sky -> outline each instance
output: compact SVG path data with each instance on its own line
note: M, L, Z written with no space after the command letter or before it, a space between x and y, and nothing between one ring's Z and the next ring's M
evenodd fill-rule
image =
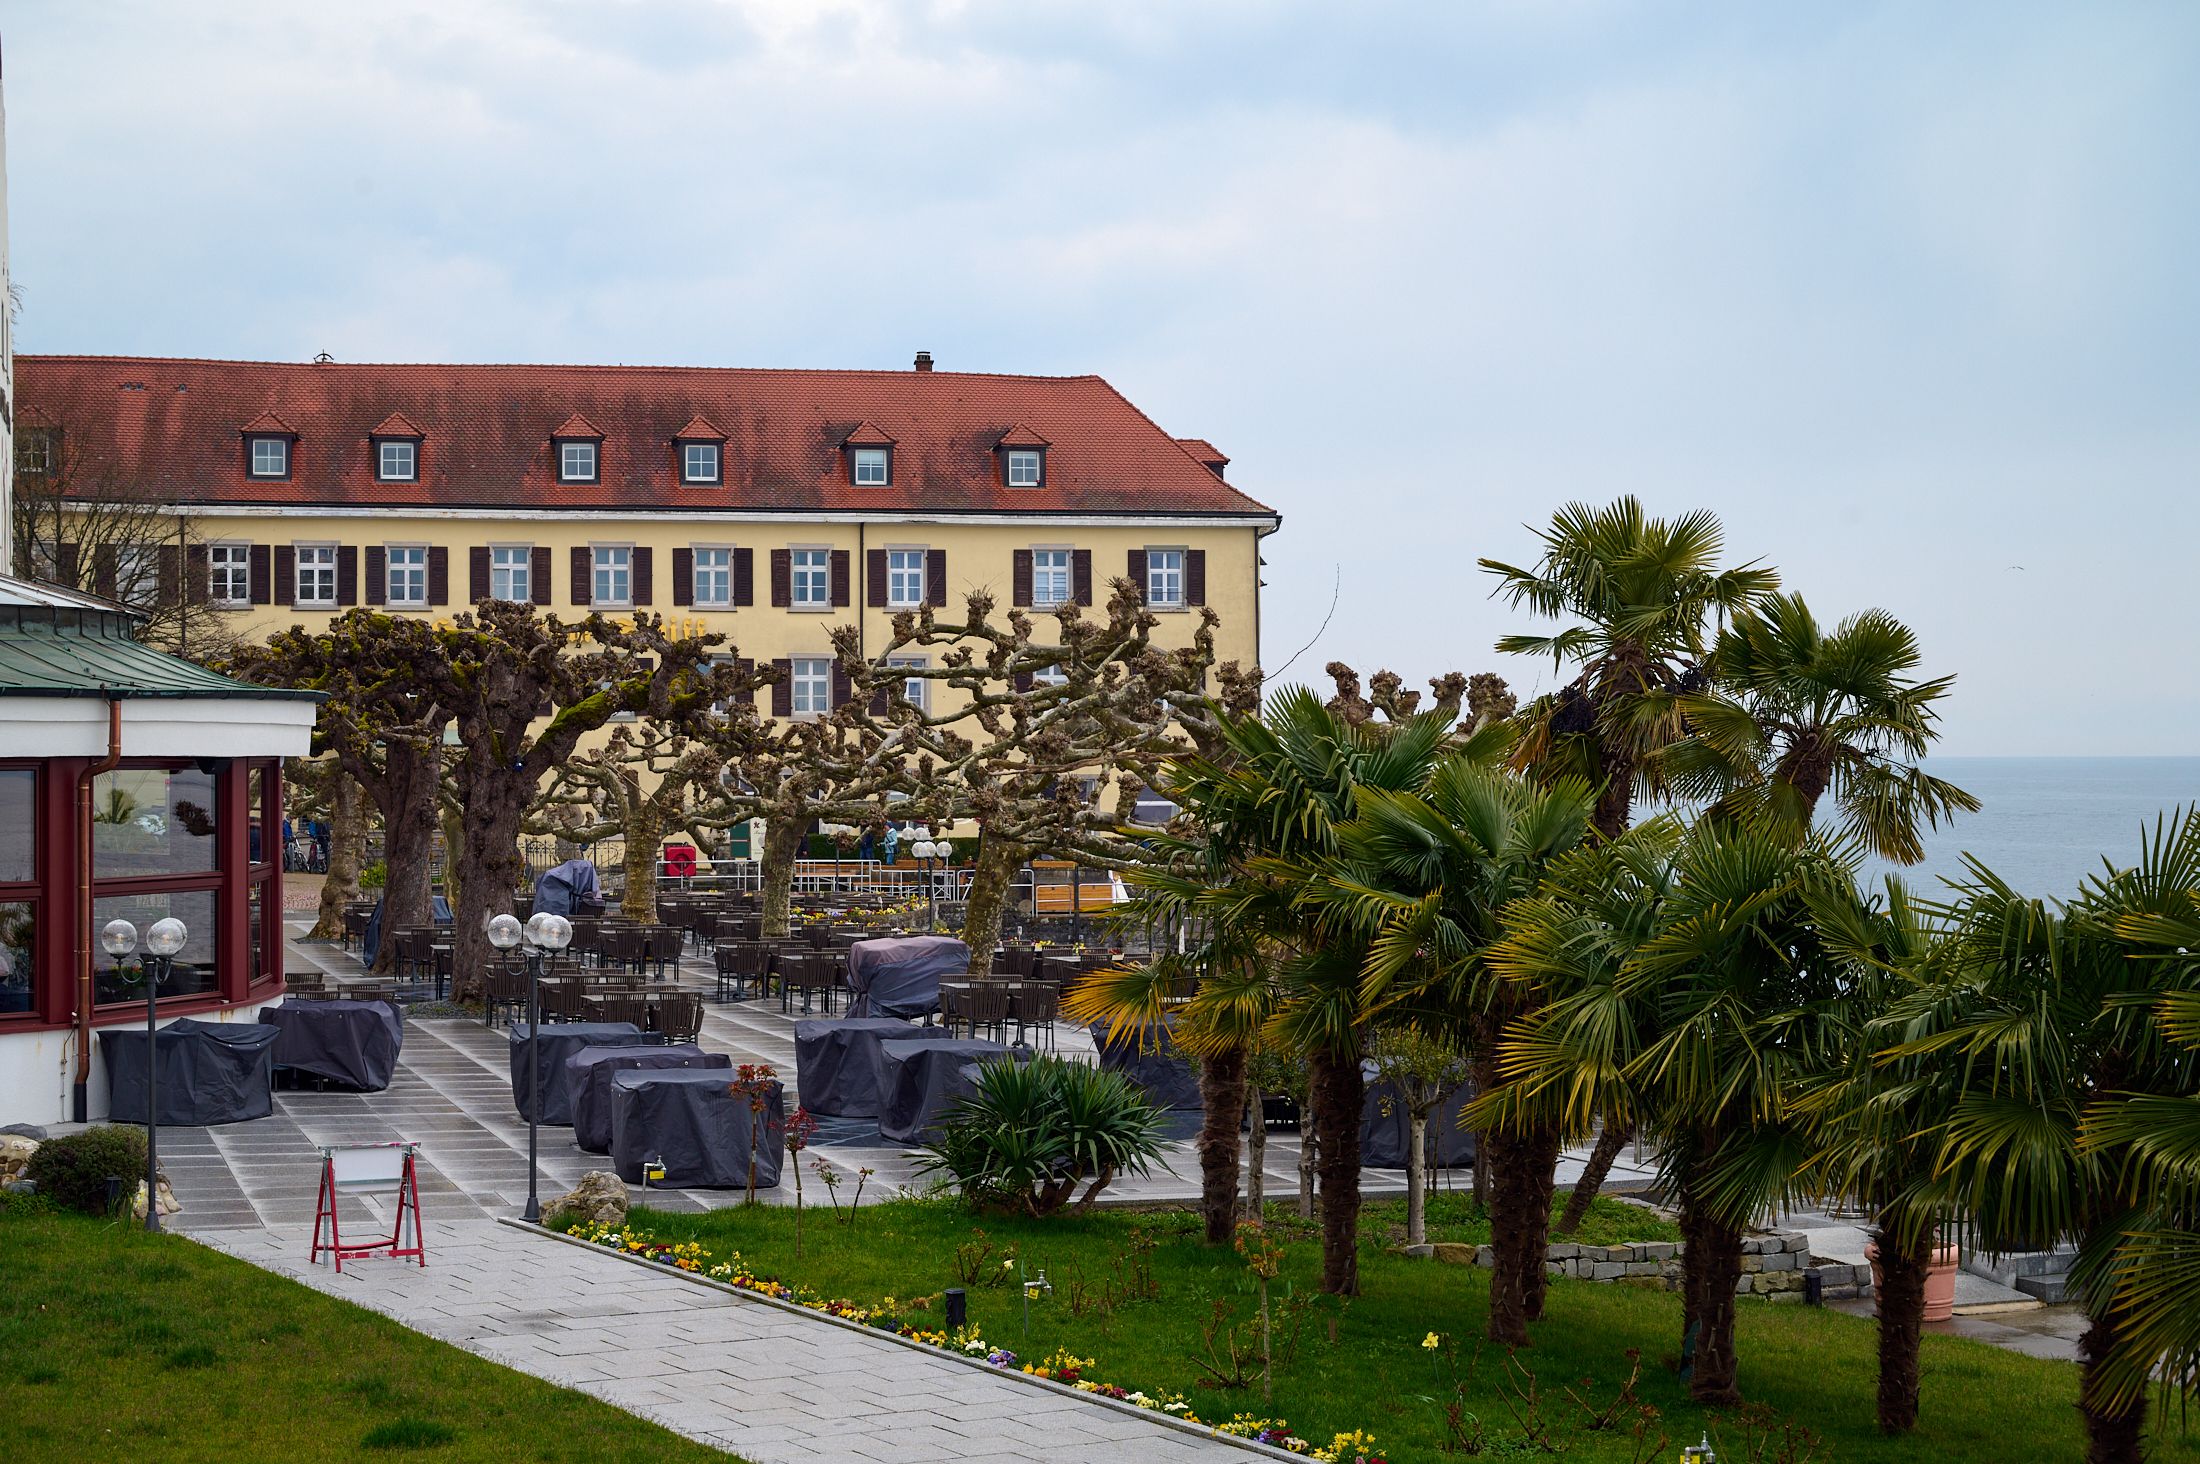
M1707 507L1726 523L1730 558L1767 561L1827 619L1879 605L1918 629L1930 674L1957 673L1940 750L1959 755L2161 755L2200 752L2200 564L2200 7L2188 3L1636 4L1587 0L1324 4L1238 0L948 0L198 1L13 0L1 8L20 351L240 357L904 368L924 348L946 369L1103 375L1172 432L1217 442L1238 486L1283 514L1267 549L1263 660L1293 680L1336 658L1413 677L1497 669L1525 694L1552 682L1549 664L1497 656L1495 638L1532 625L1490 597L1477 557L1522 561L1558 506L1634 493L1660 514Z

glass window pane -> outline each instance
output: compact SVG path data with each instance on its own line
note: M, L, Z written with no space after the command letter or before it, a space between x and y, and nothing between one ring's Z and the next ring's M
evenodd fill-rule
M189 768L172 772L159 769L121 769L94 780L94 866L96 879L212 872L216 867L215 776Z
M263 926L267 891L270 884L265 880L254 880L249 885L248 958L248 980L257 983L267 974L264 957L264 935Z
M254 765L248 771L247 778L249 859L256 864L267 862L271 857L269 842L265 837L266 791L266 768Z
M0 1014L26 1012L33 1009L38 905L35 901L0 902Z
M37 819L36 814L37 770L25 768L0 770L0 882L28 882L37 879L36 854Z
M117 918L129 920L139 931L139 953L125 960L118 972L114 959L101 952L95 960L95 1004L142 1003L146 997L142 963L145 934L161 918L174 917L186 923L188 940L158 992L163 999L217 990L216 957L215 893L210 890L103 897L94 900L94 930Z

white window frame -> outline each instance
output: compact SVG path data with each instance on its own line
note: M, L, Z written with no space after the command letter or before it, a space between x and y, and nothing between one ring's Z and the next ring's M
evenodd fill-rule
M1186 569L1188 554L1184 548L1176 546L1150 547L1146 549L1146 585L1142 587L1149 608L1156 610L1181 610L1186 608ZM1173 584L1173 597L1162 592ZM1165 563L1164 556L1173 557L1173 564Z
M592 439L560 439L557 444L559 481L567 483L589 483L597 481L600 476L600 443ZM575 472L574 453L582 451L587 454L587 472Z
M813 719L831 713L833 657L795 657L790 659L790 705L793 716L799 719Z
M208 604L225 607L246 606L251 603L250 559L251 543L243 541L220 541L207 544ZM236 587L237 594L224 594L217 587L226 585Z
M30 428L21 435L21 471L27 474L44 474L54 470L54 430L49 428Z
M491 599L516 604L532 603L533 545L504 544L490 546L489 594ZM504 577L505 590L518 593L498 594L499 575ZM510 560L516 555L516 563Z
M790 608L802 611L826 611L831 609L832 593L831 549L818 547L795 547L790 550L789 599ZM805 589L814 585L817 593L813 599L805 595Z
M376 444L376 480L383 482L417 482L419 469L419 444L413 439L377 439ZM403 454L404 470L400 472L392 468L392 453Z
M928 549L906 548L887 548L887 586L886 607L895 609L918 608L927 603Z
M286 437L275 435L256 435L248 438L249 477L260 479L280 479L289 477L291 441ZM262 448L272 449L271 466L263 466Z
M1031 598L1033 608L1052 609L1072 602L1075 598L1075 557L1073 549L1054 547L1035 547L1032 551L1032 581ZM1058 597L1049 598L1041 595L1042 575L1051 590L1058 573L1061 592ZM1042 570L1042 560L1049 561ZM1059 565L1052 563L1058 558Z
M851 449L851 482L856 486L889 486L891 482L891 449L879 447L860 447Z
M682 482L690 484L715 484L722 479L723 450L721 444L710 442L684 441L681 446ZM696 470L695 453L709 453L710 472L699 474Z
M694 607L728 609L732 607L732 548L724 545L697 545L692 548L691 597ZM706 577L715 582L712 593L705 595ZM706 564L706 556L712 556L712 560Z
M388 607L422 609L427 608L429 601L428 572L429 552L427 546L418 544L392 545L384 546L384 603ZM400 595L400 575L402 571L408 593ZM408 592L417 584L417 595Z
M1044 452L1038 449L1024 448L1005 449L1004 479L1007 486L1013 488L1033 488L1044 485Z
M627 607L632 605L633 544L592 544L591 549L591 605L603 607Z
M333 543L294 543L293 548L293 570L292 605L301 608L336 608L339 589L338 562L338 546ZM324 573L327 592L325 596L308 596L307 591L309 569L317 582Z
M115 600L119 603L140 608L149 608L157 605L160 595L159 551L157 546L139 544L118 547L115 552Z
M1053 687L1067 685L1067 674L1057 665L1052 665L1031 673L1031 680L1034 687Z
M903 683L903 698L920 711L929 712L929 679L918 677L907 677ZM928 668L928 657L923 655L894 655L888 657L886 664L891 667L921 670Z

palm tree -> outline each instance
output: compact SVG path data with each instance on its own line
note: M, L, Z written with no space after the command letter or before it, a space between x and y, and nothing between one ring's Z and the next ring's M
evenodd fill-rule
M1602 509L1575 502L1560 510L1540 537L1544 552L1532 569L1483 558L1481 566L1500 580L1495 594L1546 619L1572 621L1553 635L1511 634L1496 642L1500 652L1550 657L1557 667L1574 666L1573 679L1523 711L1524 733L1515 751L1515 765L1545 779L1574 775L1599 790L1594 826L1609 839L1628 828L1637 791L1663 792L1662 755L1689 735L1683 699L1711 694L1706 668L1710 637L1719 624L1778 587L1777 572L1753 563L1722 571L1723 530L1716 516L1700 510L1672 520L1650 518L1637 498L1624 496ZM1632 1130L1605 1114L1605 1129L1574 1189L1559 1228L1568 1234L1577 1228Z
M1989 1251L2035 1250L2073 1243L2080 1257L2073 1275L2089 1316L2080 1344L2081 1398L2091 1464L2127 1464L2143 1457L2148 1375L2167 1357L2178 1385L2192 1385L2193 1217L2190 1186L2196 1129L2188 1104L2200 1090L2200 1053L2181 1039L2200 990L2200 962L2186 938L2200 933L2200 810L2157 828L2137 865L2090 878L2066 907L2028 899L1976 862L1945 912L1952 955L1931 984L1894 1003L1886 1021L1889 1057L1922 1059L1949 1089L1950 1108L1934 1161L1965 1202L1968 1235Z
M1688 693L1680 699L1691 736L1662 753L1662 771L1676 792L1712 801L1712 814L1755 821L1799 839L1811 829L1818 804L1829 792L1840 815L1839 832L1892 862L1911 865L1923 857L1922 830L1980 806L1973 796L1917 767L1936 735L1937 703L1953 687L1953 675L1920 682L1910 677L1922 658L1913 631L1883 610L1868 610L1843 620L1830 634L1822 629L1799 594L1771 594L1736 613L1719 635L1706 665L1713 691Z
M1424 791L1360 791L1356 817L1337 830L1338 856L1329 869L1307 871L1309 895L1330 925L1350 933L1352 944L1366 948L1357 1000L1362 1010L1428 1026L1470 1051L1477 1087L1486 1092L1497 1085L1495 1061L1501 1034L1523 1013L1528 988L1494 978L1484 958L1501 934L1500 914L1512 903L1534 893L1544 868L1586 840L1596 795L1574 778L1543 789L1494 765L1503 734L1486 730L1436 768ZM1495 1265L1487 1335L1503 1345L1528 1345L1527 1324L1541 1315L1553 1172L1563 1136L1555 1118L1539 1114L1535 1121L1482 1133L1476 1163L1489 1171Z

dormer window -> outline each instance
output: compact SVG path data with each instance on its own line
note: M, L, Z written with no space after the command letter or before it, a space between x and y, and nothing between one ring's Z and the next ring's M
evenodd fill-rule
M18 468L22 473L35 475L55 472L58 457L57 446L58 430L51 428L30 428L18 437Z
M559 483L594 483L599 481L602 432L584 417L575 412L550 435Z
M289 477L290 443L288 438L279 436L253 436L248 439L249 473L254 478L282 479Z
M887 486L891 479L891 448L859 448L852 451L852 482L858 486Z
M419 479L420 446L425 433L401 413L392 413L370 432L375 480L381 482L413 482Z
M1000 461L1001 482L1009 489L1042 487L1045 480L1046 456L1050 443L1029 427L1019 424L1004 432L996 446Z
M716 484L722 480L721 447L717 443L697 442L682 443L682 482L689 484Z

